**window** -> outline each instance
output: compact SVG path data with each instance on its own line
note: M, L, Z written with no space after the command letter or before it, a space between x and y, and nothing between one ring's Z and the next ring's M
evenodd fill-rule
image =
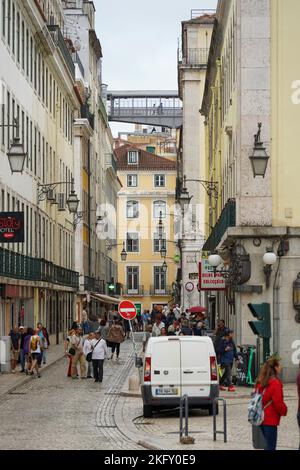
M17 27L16 39L17 57L17 61L19 64L20 60L20 15L21 14L17 13L17 23L16 27Z
M126 239L127 245L127 252L133 253L134 252L139 252L139 234L137 233L127 233L127 241Z
M30 45L29 38L29 31L30 30L26 29L26 74L28 78L29 76L29 43Z
M138 178L136 174L131 174L133 175L127 175L127 187L137 187L138 183L137 185Z
M154 186L157 187L165 187L165 175L154 175Z
M138 218L139 216L139 203L136 201L128 201L127 204L127 218Z
M12 11L12 50L13 56L15 53L15 12L16 12L15 8L15 4L13 4Z
M22 56L22 67L25 72L25 24L23 20L22 22L22 34L21 38Z
M153 250L155 253L159 253L163 247L165 250L166 246L166 240L164 239L159 239L159 237L157 233L154 234L153 245Z
M165 293L166 289L166 275L163 271L163 269L161 266L159 266L154 267L154 287L155 293L159 292L160 293Z
M127 292L130 293L137 293L139 289L139 268L137 267L127 267L126 280L127 278Z
M11 40L11 0L8 0L7 17L7 41L9 46L10 46Z
M6 0L2 0L2 33L3 37L5 37L6 31Z
M128 164L138 164L138 160L139 152L137 151L128 151Z
M155 201L153 205L154 207L154 218L158 218L163 217L161 218L166 218L166 203L163 201Z

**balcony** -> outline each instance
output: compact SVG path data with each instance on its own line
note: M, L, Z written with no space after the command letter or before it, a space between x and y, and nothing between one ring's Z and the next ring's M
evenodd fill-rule
M218 221L214 227L209 237L203 247L201 251L208 252L213 252L219 244L222 238L226 231L230 227L236 227L236 203L235 199L229 199L227 203L224 207L220 217Z
M167 286L163 289L154 287L156 286L151 285L150 288L150 295L153 296L171 296L173 291L171 286Z
M56 46L59 50L65 63L71 74L74 80L75 80L75 67L72 56L65 42L64 38L58 25L48 25L48 29L50 32L53 41Z
M72 54L72 58L74 63L77 64L83 79L85 76L85 71L83 65L77 52L76 52Z
M90 107L86 104L81 106L81 118L86 119L88 120L92 129L94 130L95 126L95 123L94 114L90 113L89 108Z
M62 285L79 290L79 273L56 265L46 260L38 258L34 258L10 251L6 249L0 248L0 276L30 281L39 281Z
M106 155L106 169L108 170L112 168L115 173L117 173L117 165L115 157L113 153Z
M126 285L126 286L123 287L123 295L135 297L138 296L144 296L144 286L139 286L135 289Z
M93 278L88 276L84 276L84 290L94 292L100 294L105 294L106 292L105 285L105 281L103 280Z
M179 65L186 67L206 67L207 65L209 54L209 48L189 48L183 51L179 51L178 62L179 60Z

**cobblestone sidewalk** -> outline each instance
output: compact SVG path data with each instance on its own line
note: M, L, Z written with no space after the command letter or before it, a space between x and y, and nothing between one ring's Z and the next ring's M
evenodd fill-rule
M13 391L20 386L31 380L31 378L20 372L21 368L18 364L15 374L10 373L8 374L0 373L0 400L8 393ZM42 365L41 372L42 373L64 356L64 351L63 344L58 345L54 345L49 348L47 361L47 365Z

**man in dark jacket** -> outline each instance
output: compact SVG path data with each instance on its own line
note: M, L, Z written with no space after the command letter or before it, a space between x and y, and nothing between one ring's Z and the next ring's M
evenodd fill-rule
M217 328L215 332L215 336L214 345L217 357L217 360L220 365L220 353L219 353L222 341L225 334L228 330L225 325L225 321L222 319L218 321L218 323Z
M237 360L238 358L235 342L234 343L233 338L234 330L227 330L223 338L222 339L219 351L220 357L221 366L224 370L224 373L220 381L220 390L226 390L224 385L227 384L229 393L235 391L232 381L232 368L234 360Z

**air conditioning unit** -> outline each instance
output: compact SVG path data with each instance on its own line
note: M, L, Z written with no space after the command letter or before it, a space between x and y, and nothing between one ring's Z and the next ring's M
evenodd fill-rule
M50 203L51 202L55 201L55 193L53 189L50 189L47 193L47 199Z
M58 211L65 211L66 207L65 194L63 193L59 193L58 196Z

